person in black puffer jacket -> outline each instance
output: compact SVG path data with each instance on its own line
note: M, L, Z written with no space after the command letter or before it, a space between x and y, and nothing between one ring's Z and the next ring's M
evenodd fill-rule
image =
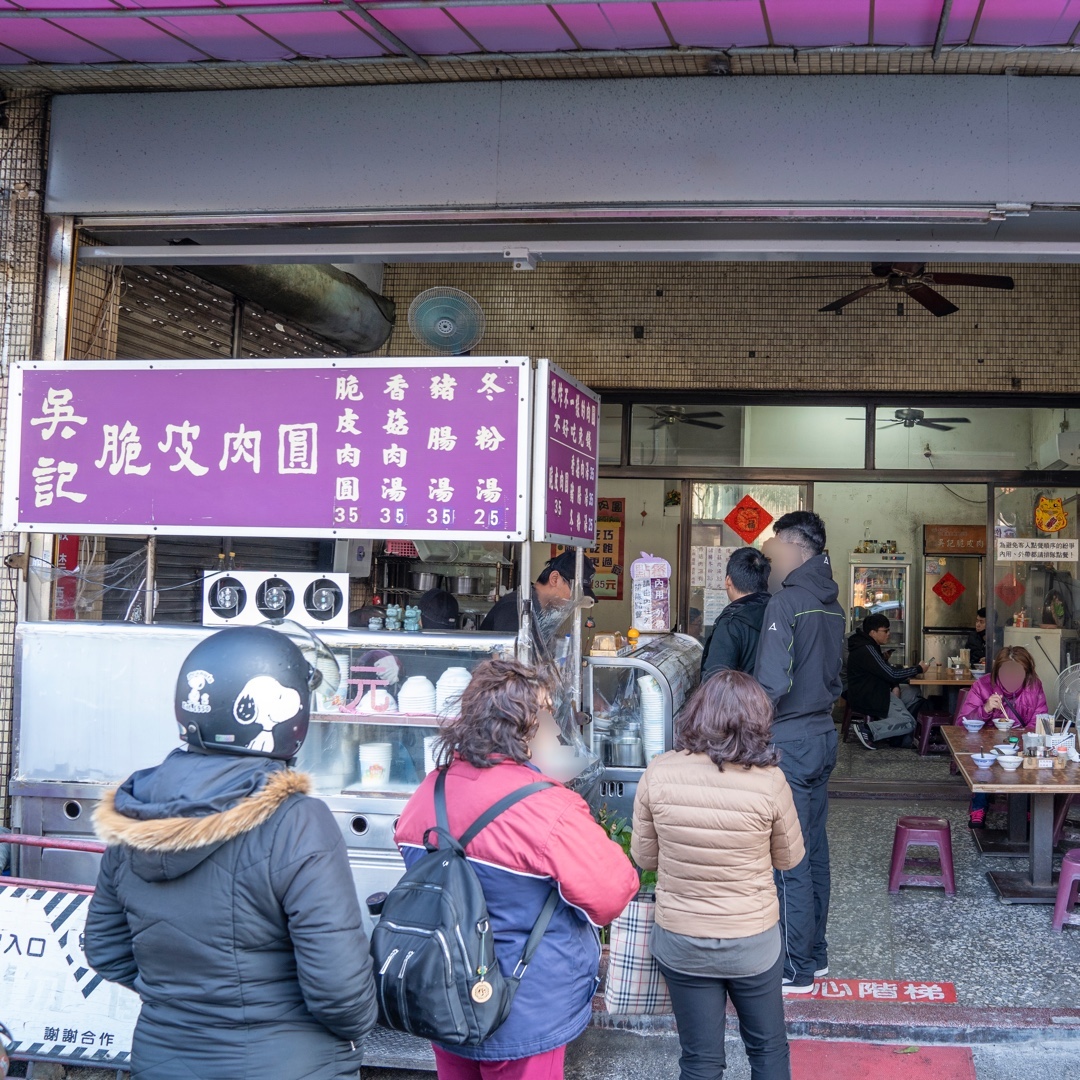
M308 777L288 769L307 731L312 668L286 636L264 628L230 628L205 640L185 659L177 689L176 712L188 748L173 751L159 766L137 772L102 802L94 816L98 835L108 843L84 931L87 960L105 978L135 990L143 1001L133 1043L131 1080L356 1080L361 1060L361 1046L377 1015L370 956L343 838L327 806L307 796Z
M756 663L762 621L770 598L768 591L770 568L769 560L756 548L746 547L733 552L729 559L725 581L725 589L731 602L721 613L707 642L702 660L701 676L703 680L721 670L734 670L752 674Z

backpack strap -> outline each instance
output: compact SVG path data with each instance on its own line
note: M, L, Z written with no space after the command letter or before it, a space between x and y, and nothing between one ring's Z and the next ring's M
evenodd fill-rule
M479 832L490 824L502 813L517 802L538 791L555 785L549 781L538 781L524 786L506 795L486 811L457 839L449 828L445 789L448 766L443 766L438 771L435 785L434 798L436 817L436 826L432 829L426 830L424 838L425 846L428 846L428 836L433 831L441 838L445 838L450 847L459 854L464 855L467 846Z
M524 975L547 929L559 901L560 897L557 887L553 887L530 933L511 978L515 983L519 982Z
M555 786L550 781L538 781L519 788L503 797L478 818L473 823L460 837L459 842L463 849L474 839L477 834L490 824L502 813L517 802L538 791Z

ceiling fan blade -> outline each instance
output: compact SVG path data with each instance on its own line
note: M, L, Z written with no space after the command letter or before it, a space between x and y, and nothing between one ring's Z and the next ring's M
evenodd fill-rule
M717 411L712 411L710 412L696 412L690 415L699 419L704 418L718 418L724 416L723 412Z
M723 429L725 425L703 420L696 419L691 417L686 417L683 422L691 425L718 430Z
M913 299L937 317L942 317L960 310L938 292L923 284L905 286L904 291Z
M917 420L914 422L916 426L942 431L949 431L953 430L953 426L936 422L933 420L927 420Z
M882 429L905 424L903 420L892 420L890 421L879 421L878 426Z
M926 418L928 420L939 423L962 424L966 424L971 422L970 418L966 417L939 417L935 416Z
M1011 276L962 273L934 273L926 275L926 280L934 284L949 285L963 285L1004 290L1012 290L1015 286L1014 280Z
M887 277L892 275L913 276L919 276L925 269L925 263L889 263L877 262L872 264L871 271L876 277Z
M852 293L848 294L829 304L818 309L819 313L838 311L849 304L870 293L888 287L885 282L875 284L866 286Z

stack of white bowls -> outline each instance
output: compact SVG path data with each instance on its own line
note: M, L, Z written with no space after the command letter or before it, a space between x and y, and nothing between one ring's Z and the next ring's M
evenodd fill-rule
M463 692L471 681L471 673L465 667L452 667L445 670L438 680L436 686L436 711L438 716L445 718L455 718L460 716L460 699Z
M356 709L357 714L373 715L391 713L396 713L400 710L392 695L384 687L375 687L363 695Z
M403 713L413 715L431 716L436 714L436 692L434 684L424 676L413 676L405 680L398 693L398 702L399 710Z
M637 679L641 704L642 740L646 764L664 751L664 703L662 689L653 676L647 675Z

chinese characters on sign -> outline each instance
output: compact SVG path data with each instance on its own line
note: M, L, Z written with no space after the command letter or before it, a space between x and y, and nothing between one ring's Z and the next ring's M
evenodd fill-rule
M952 1004L957 1002L955 987L953 983L877 980L846 980L824 979L815 981L811 997L839 1001L885 1001L907 1003Z
M28 890L0 885L0 953L5 969L5 999L21 1003L3 1019L12 1031L14 1053L31 1053L49 1059L92 1057L103 1064L124 1063L130 1055L134 1027L141 1004L135 993L101 978L85 960L83 934L89 895L51 890Z
M19 365L13 370L12 415L21 415L17 464L5 486L4 520L17 529L79 526L83 532L293 532L306 535L366 534L521 539L525 536L524 462L527 454L530 365L526 358L399 359L330 364L167 362L148 364Z
M585 552L586 556L593 561L595 568L592 586L596 598L621 600L623 596L623 579L625 500L616 498L599 498L597 502L598 511L595 542ZM568 549L566 544L552 545L551 554L553 558Z
M986 551L986 527L981 525L940 525L928 524L923 526L924 536L924 555L978 554L983 556Z
M538 468L543 470L536 478L536 503L534 507L534 539L588 547L595 542L597 523L596 479L598 466L600 405L598 396L576 383L548 361L541 360L537 372L537 422L535 451ZM546 494L540 503L541 491Z
M1057 561L1076 562L1080 556L1080 540L1072 539L1040 538L1014 538L997 538L997 561L1002 562L1012 561L1021 562L1035 562L1039 563Z

